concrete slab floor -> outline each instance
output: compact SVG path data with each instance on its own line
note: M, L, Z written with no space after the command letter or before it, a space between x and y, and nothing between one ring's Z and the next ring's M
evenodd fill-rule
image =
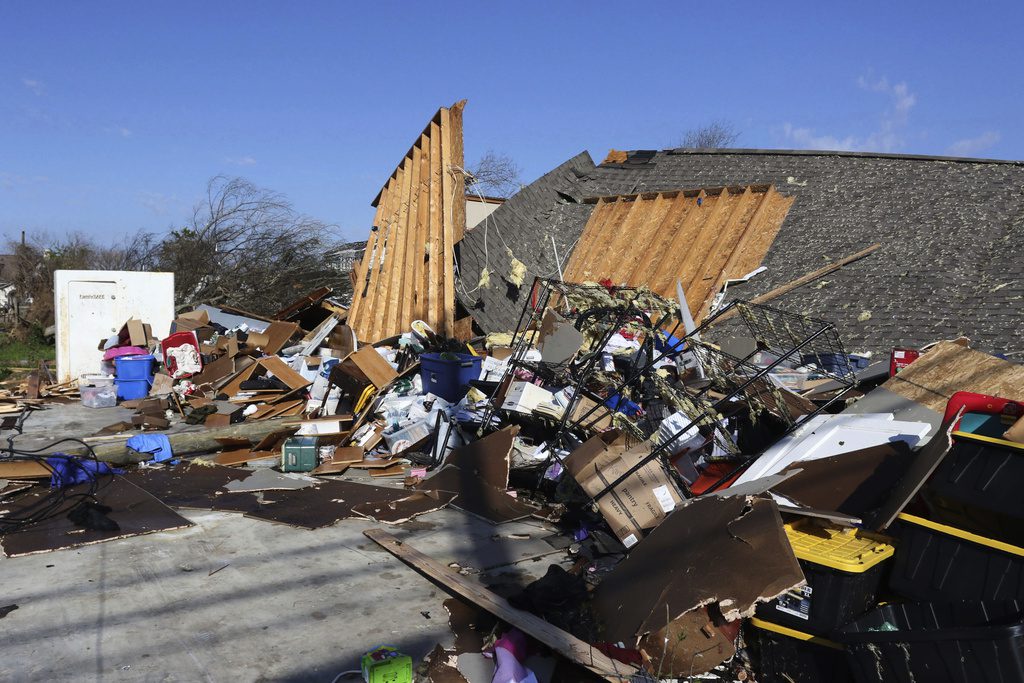
M442 604L448 595L362 535L362 530L380 525L368 520L344 520L331 527L310 531L249 519L236 514L183 510L196 527L24 557L0 559L0 572L4 577L0 605L19 605L0 621L0 681L331 681L342 670L358 668L359 655L378 644L390 644L419 659L438 642L450 647L452 638ZM562 557L540 539L551 532L535 521L494 525L452 508L419 517L406 527L386 527L441 563L502 571L503 565L525 583L545 573L548 564ZM530 540L507 539L506 534L530 534Z

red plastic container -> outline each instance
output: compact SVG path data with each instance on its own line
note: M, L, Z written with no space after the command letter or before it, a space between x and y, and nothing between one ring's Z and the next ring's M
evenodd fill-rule
M914 349L901 347L897 347L892 350L890 358L890 377L894 376L900 371L911 364L921 355L920 351Z

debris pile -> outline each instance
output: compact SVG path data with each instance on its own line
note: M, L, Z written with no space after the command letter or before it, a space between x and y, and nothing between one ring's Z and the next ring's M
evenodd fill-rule
M366 680L467 680L460 655L487 653L495 681L712 679L769 681L1020 680L1024 633L1024 507L1015 486L1024 472L1024 366L971 349L967 339L893 348L890 357L848 353L835 324L761 300L726 299L725 288L751 278L794 201L767 185L600 198L565 273L526 282L514 256L508 283L522 305L515 328L483 335L471 312L456 306L454 252L466 218L450 207L461 162L461 102L433 118L375 202L380 222L353 278L357 289L351 311L319 289L269 318L209 305L181 313L161 339L139 318L99 344L96 372L80 379L81 403L102 411L117 402L137 412L89 437L34 452L11 444L0 464L2 549L9 558L193 525L179 510L214 510L313 531L353 518L409 530L417 517L449 507L493 524L500 543L516 544L499 525L532 519L560 540L538 577L514 588L486 585L463 567L444 565L379 527L364 531L367 537L459 598L447 603L456 649L437 647L422 661L371 642L360 666ZM701 240L702 253L649 254L626 230L677 220ZM4 417L4 427L20 431L28 408L71 389L36 377L21 405ZM621 230L619 250L604 250L601 229ZM810 273L795 288L850 263L848 259Z

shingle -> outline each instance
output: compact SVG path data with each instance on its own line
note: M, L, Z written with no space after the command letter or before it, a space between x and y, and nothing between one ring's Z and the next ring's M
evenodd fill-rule
M778 306L836 322L848 349L886 354L893 345L914 345L966 333L979 348L996 352L1020 350L1024 336L1020 315L1024 294L1024 164L890 155L723 150L712 153L669 150L635 159L644 163L604 164L595 168L584 152L524 189L529 199L517 207L518 194L492 215L519 259L529 266L528 283L536 273L550 273L554 264L549 236L554 235L560 251L578 237L590 213L586 206L573 205L557 193L579 197L732 185L769 184L797 198L764 262L769 270L734 293L748 299L879 241L884 246L869 257L776 300ZM511 330L520 316L528 285L512 300L505 295L505 285L492 285L491 290L476 293L486 313L470 308L484 330ZM508 265L497 266L492 237L488 240L492 272L505 274ZM479 263L481 234L475 230L472 235ZM480 270L465 269L474 286ZM562 171L582 170L583 178ZM871 318L858 320L867 311Z

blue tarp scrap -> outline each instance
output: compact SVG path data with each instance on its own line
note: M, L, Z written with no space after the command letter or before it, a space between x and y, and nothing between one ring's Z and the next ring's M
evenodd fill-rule
M153 462L163 462L171 459L173 455L169 439L165 434L138 434L128 439L126 443L126 447L139 453L146 453L153 454Z
M122 470L112 468L105 463L84 459L60 453L46 457L46 462L52 470L50 488L60 488L90 481L98 476L112 474L121 474Z

